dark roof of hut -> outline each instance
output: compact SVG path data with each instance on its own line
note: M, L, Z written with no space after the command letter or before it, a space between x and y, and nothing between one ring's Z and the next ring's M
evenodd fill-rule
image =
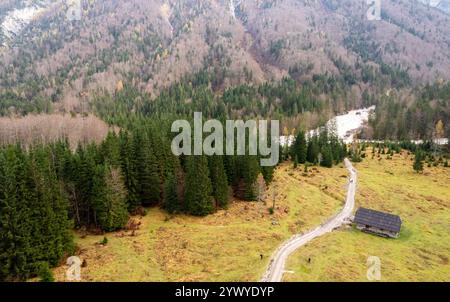
M386 213L369 209L363 208L359 208L355 215L354 222L361 225L365 225L383 230L390 231L398 233L400 230L402 222L399 216Z

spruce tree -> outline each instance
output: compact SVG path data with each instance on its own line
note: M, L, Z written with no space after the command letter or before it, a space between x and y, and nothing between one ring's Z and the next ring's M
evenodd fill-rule
M66 180L69 176L69 172L70 162L72 155L69 145L67 140L60 140L50 146L51 150L51 154L52 162L59 180Z
M177 183L174 174L169 174L169 175L166 179L164 187L164 209L166 209L170 214L176 213L182 210L177 191Z
M331 168L333 164L333 157L332 153L331 148L329 145L325 145L322 149L322 160L320 164L321 166Z
M238 157L229 155L223 157L224 159L224 166L227 177L228 184L231 186L235 186L237 185L239 173L237 168L237 164L236 160L237 158Z
M255 201L257 198L257 188L256 183L260 170L257 157L255 156L245 155L247 156L241 156L241 164L242 178L244 186L244 192L243 199L249 201Z
M160 189L160 179L158 173L158 167L157 163L156 158L152 152L149 148L143 147L142 151L141 149L140 165L138 169L138 178L140 191L139 192L140 198L142 205L146 206L150 206L159 203L160 199L161 190Z
M214 211L214 204L212 194L212 188L209 176L208 165L207 160L205 156L186 156L186 176L185 199L185 205L187 213L198 216L206 216Z
M135 132L133 138L133 142L135 155L133 164L137 172L137 185L139 200L142 205L147 206L158 204L161 196L161 186L157 160L151 148L149 139L145 133Z
M209 157L209 168L210 176L212 187L212 194L216 202L216 207L226 208L228 206L229 198L229 190L227 178L224 167L223 160L222 156L213 155Z
M413 166L413 169L418 173L423 171L423 156L422 152L418 149L417 149L415 154L415 158Z
M77 164L76 179L75 178L77 195L77 211L82 225L88 226L92 224L96 224L95 218L92 214L92 207L94 195L94 186L99 178L98 176L97 165L95 159L95 149L91 147L86 149L78 148L79 160Z
M274 175L274 171L275 167L271 166L264 166L262 167L261 168L261 172L265 181L266 185L268 185L273 181Z
M119 135L120 146L120 150L121 170L124 177L124 181L127 192L127 198L128 210L131 211L135 210L140 204L139 199L138 187L137 162L134 160L136 156L136 152L134 148L134 145L129 135L125 132L121 131Z
M112 166L116 168L120 166L121 162L121 143L119 138L114 131L111 131L103 141L100 146L100 154L102 158L102 162L107 163Z
M27 168L28 161L24 158L19 159L17 154L21 151L11 146L0 152L0 281L23 279L29 276L30 272L29 262L34 252L30 245L32 225L39 221L31 221L30 209L28 206L34 196L29 194L25 175L29 172Z
M292 147L293 149L292 156L294 159L296 155L298 163L304 164L306 162L307 158L307 143L305 133L304 131L300 131L298 134Z
M94 183L92 205L98 226L103 230L110 232L121 228L125 226L128 220L127 199L126 190L120 170L107 166L101 165L97 167L97 176L93 179Z
M73 250L73 244L67 210L69 204L62 191L63 186L58 181L54 161L50 159L50 149L39 146L31 149L28 155L17 147L10 147L0 152L0 280L21 280L37 275L42 264L54 266L60 261L63 255Z
M316 136L312 137L311 137L308 143L307 154L307 161L314 164L317 164L318 160L319 153L320 151L318 143L317 138Z
M53 274L47 262L43 262L37 266L39 266L39 269L38 274L40 281L41 282L55 282Z
M68 211L69 203L67 198L63 191L63 185L58 181L56 172L54 167L51 163L50 148L38 146L30 152L32 173L37 198L35 199L36 203L32 205L34 218L42 223L39 228L41 233L33 238L35 246L40 246L41 250L42 260L47 262L52 266L57 265L62 257L68 252L74 249L72 234L70 233L71 224L68 219Z

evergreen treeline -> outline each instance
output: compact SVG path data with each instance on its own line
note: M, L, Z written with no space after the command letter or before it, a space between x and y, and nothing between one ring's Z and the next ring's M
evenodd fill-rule
M404 88L411 86L407 74L395 67L380 62L380 70L361 63L356 64L357 70L350 69L341 58L334 58L333 62L340 71L342 75L316 74L310 79L298 81L293 77L286 77L278 82L265 83L258 86L245 84L218 91L213 88L222 85L216 84L218 75L202 71L185 78L165 89L154 99L129 84L132 80L126 81L124 89L114 95L101 93L93 103L95 111L106 121L115 124L118 118L124 120L132 111L142 116L153 117L181 116L190 117L194 111L202 111L204 116L220 119L230 118L235 119L243 117L249 118L258 117L283 119L283 117L294 118L306 112L318 113L319 123L324 122L329 113L353 109L357 106L366 106L377 105L376 112L370 124L374 131L370 134L370 138L383 139L430 139L433 135L433 129L439 120L443 121L446 138L450 135L448 103L450 96L450 84L436 84L420 87ZM0 115L8 115L13 107L16 113L25 114L32 112L51 112L51 101L38 96L28 99L11 91L6 90L0 97ZM371 86L362 88L361 101L356 101L354 96L349 93L355 84L362 82ZM391 91L388 97L385 91ZM402 99L401 95L408 95Z
M400 100L393 95L389 97L385 96L379 101L374 115L370 122L374 131L372 137L376 139L388 139L397 140L418 139L429 140L436 138L450 137L450 109L449 105L450 99L450 82L444 85L440 84L428 85L422 89L418 90L412 97L409 97L405 100ZM437 123L442 123L442 133L438 134L436 130Z
M290 155L294 162L302 164L308 163L313 164L319 164L325 167L330 167L341 162L347 155L347 146L341 141L338 138L335 134L331 133L326 129L322 129L319 133L315 133L307 137L305 131L299 131L290 149Z
M320 125L324 121L325 113L335 110L352 109L357 105L349 101L350 97L346 94L350 86L345 77L326 75L315 75L309 80L299 83L289 76L276 83L266 83L256 86L245 84L227 89L221 94L217 94L211 87L215 77L203 71L172 85L163 91L154 101L136 88L126 84L123 90L114 95L102 94L93 101L94 110L104 119L113 124L121 124L133 112L142 117L156 117L160 118L177 117L191 118L194 111L201 111L205 118L227 119L254 118L272 118L279 119L294 118L306 112L318 113ZM450 116L448 103L450 99L450 83L428 85L408 92L408 97L401 97L405 90L391 90L389 96L385 94L389 86L379 84L383 89L376 91L364 89L361 96L362 106L377 105L375 113L370 120L371 132L363 133L363 137L378 139L404 140L411 139L430 139L436 137L435 129L438 122L442 122L443 128L442 137L450 137ZM347 68L342 60L336 59L336 63L343 71ZM323 94L331 96L328 101L322 98Z
M74 247L70 231L71 225L68 214L69 206L68 197L58 176L57 169L57 163L53 157L54 153L51 147L37 146L26 152L18 146L8 146L0 150L0 280L23 280L38 273L49 265L57 265L62 257L67 253L71 253Z
M129 214L143 206L161 206L171 213L183 212L188 214L202 216L212 213L218 209L227 207L232 194L249 201L258 199L257 179L261 172L270 183L273 168L260 169L258 156L189 156L175 157L170 150L169 138L161 125L157 128L150 123L138 122L128 130L123 130L118 134L111 132L101 144L80 145L74 152L65 140L46 146L36 146L25 150L18 146L6 146L0 150L0 280L25 279L38 273L43 268L56 265L66 253L71 253L73 246L70 230L73 226L106 231L113 231L124 227L128 221Z
M355 143L353 145L349 151L349 157L354 162L360 162L367 156L366 154L367 148L371 148L372 160L376 157L380 160L382 155L386 155L386 159L388 160L392 159L395 154L399 154L402 150L406 150L409 155L414 154L413 169L417 172L423 172L425 162L428 168L432 166L436 167L438 166L449 167L448 158L450 158L450 151L449 146L435 144L431 141L426 141L421 143L417 143L412 141L402 141L398 142L386 141L384 142L363 142L359 144Z
M232 156L183 156L179 158L171 153L169 138L165 136L164 127L158 128L153 125L146 124L127 131L123 130L117 135L112 131L99 147L92 144L84 148L78 148L74 154L70 153L67 145L60 147L63 151L61 157L66 157L61 164L63 171L70 171L62 176L63 182L71 189L73 216L77 225L92 225L108 232L122 227L126 221L123 213L134 212L138 207L161 205L171 213L180 212L201 216L209 214L220 208L227 208L231 192L246 200L256 200L256 194L252 189L260 173L266 174L268 169L260 170L258 157ZM238 191L240 185L246 187L249 194L240 196Z
M125 84L124 89L114 95L104 94L97 96L93 103L95 111L106 120L112 123L116 123L118 118L123 118L131 112L135 112L142 116L155 116L159 117L176 116L192 117L194 111L201 111L204 117L211 117L222 120L226 118L235 119L260 117L269 118L294 117L306 112L315 112L319 113L330 109L330 102L325 100L321 97L324 93L332 95L335 103L340 103L339 108L352 109L356 105L349 102L348 87L344 80L336 76L326 75L316 75L311 79L300 84L288 76L284 78L279 82L267 83L256 86L245 84L227 89L222 94L217 94L211 86L215 76L202 72L172 85L163 91L152 101L147 94L139 92L137 88Z

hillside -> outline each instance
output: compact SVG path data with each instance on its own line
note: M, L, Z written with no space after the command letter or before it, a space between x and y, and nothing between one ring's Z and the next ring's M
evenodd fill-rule
M424 4L430 6L430 7L438 9L446 13L450 14L450 1L446 0L417 0Z
M154 97L159 94L162 89L190 74L205 70L215 74L214 89L220 91L227 87L244 83L259 83L279 80L284 76L290 76L298 81L309 79L315 74L333 74L356 79L351 81L356 97L360 97L366 85L362 78L369 78L380 69L382 73L391 73L401 82L407 73L415 84L450 79L450 16L417 2L405 1L383 1L381 21L367 21L366 16L367 6L359 0L324 0L206 1L191 0L179 1L140 0L126 1L107 0L103 1L83 1L81 20L68 20L67 7L58 1L5 1L0 18L2 25L0 60L0 94L14 95L35 103L40 97L58 104L57 109L72 110L99 88L113 93L120 81L130 83Z

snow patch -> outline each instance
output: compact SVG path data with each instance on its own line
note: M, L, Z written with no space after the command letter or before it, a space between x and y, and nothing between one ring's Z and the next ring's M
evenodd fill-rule
M235 18L236 20L236 6L239 6L241 2L241 0L229 0L229 9L230 13L234 20Z
M433 139L433 143L439 145L446 145L449 143L449 139L447 138L441 138L437 139ZM359 143L384 143L387 141L381 140L375 140L361 139L357 139L359 140L355 140ZM426 143L426 141L422 140L410 140L410 142L416 144L416 145L420 145ZM387 142L390 142L388 139ZM397 141L392 141L395 142Z
M335 117L327 122L326 126L329 131L335 132L339 139L342 139L346 144L353 142L355 133L364 125L364 123L368 122L370 113L375 110L375 106L371 107L349 111L348 113L341 115ZM296 137L292 136L280 136L280 144L283 146L291 146L295 138ZM319 133L322 128L319 128L314 130L309 131L309 136Z
M0 28L7 40L11 40L20 34L25 27L41 13L45 11L48 7L48 4L32 4L26 7L20 9L16 9L9 12L5 17L1 24ZM5 46L8 41L4 41Z
M291 146L295 138L292 134L291 136L280 136L279 142L281 146Z
M375 110L375 106L372 107L356 110L351 111L344 115L340 115L330 120L327 124L328 129L333 129L334 125L336 126L336 135L346 143L350 143L353 142L355 132L361 128L364 123L368 122L370 113Z

